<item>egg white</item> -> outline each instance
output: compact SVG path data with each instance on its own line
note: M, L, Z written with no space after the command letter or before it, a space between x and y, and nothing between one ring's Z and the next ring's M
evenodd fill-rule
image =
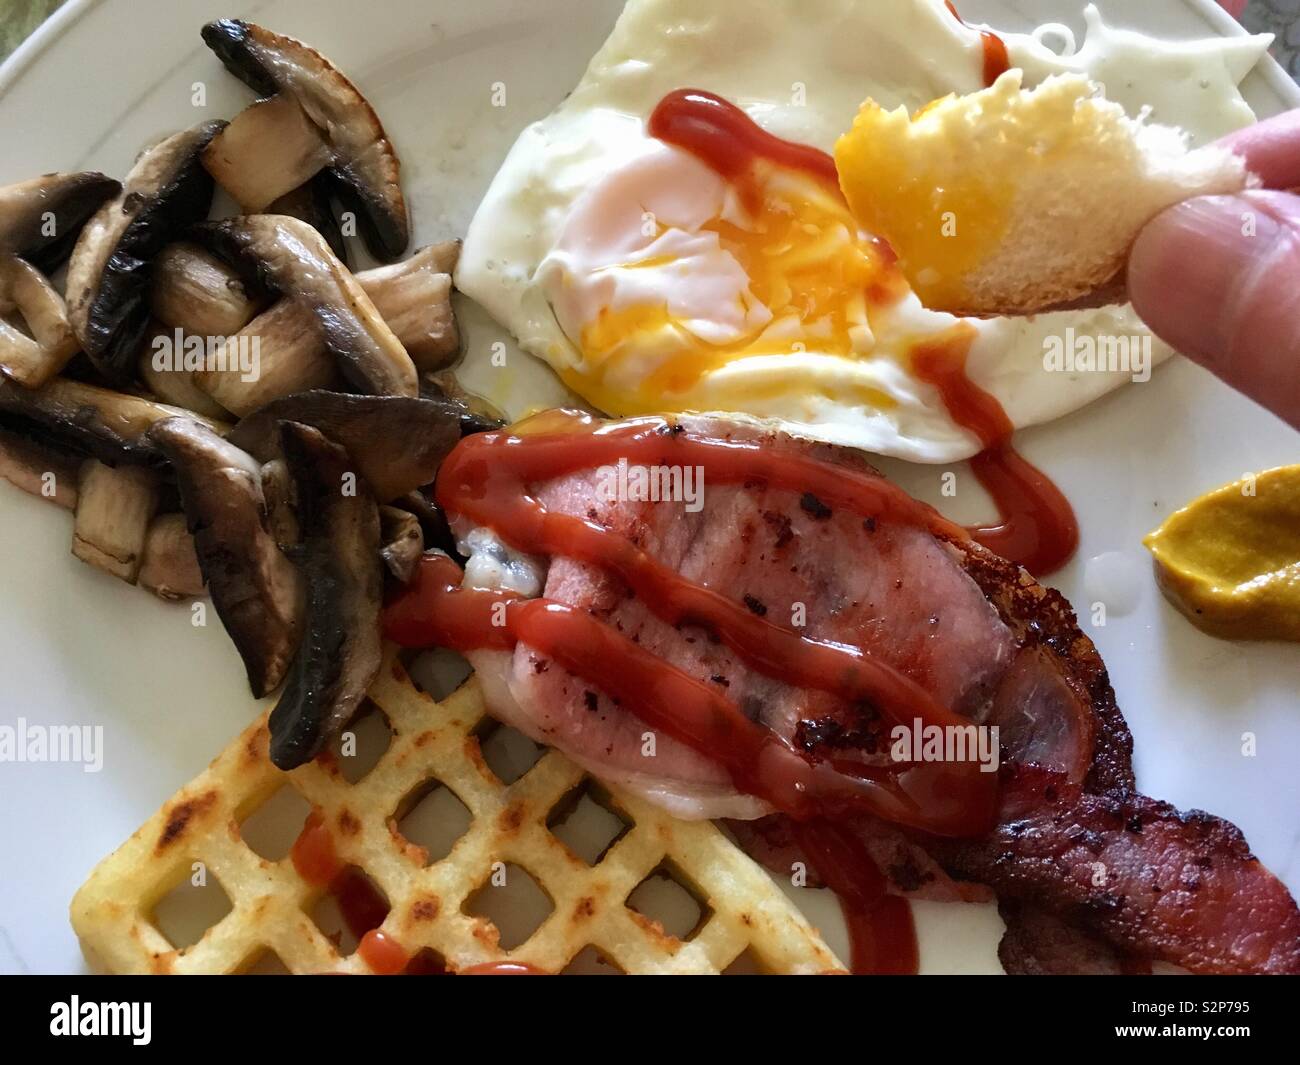
M582 368L583 356L557 320L554 264L562 233L584 195L613 173L664 148L645 132L645 120L665 95L684 86L712 91L736 104L771 134L829 151L868 95L886 107L917 107L949 92L966 93L982 88L982 46L977 32L961 26L937 0L749 0L744 4L682 0L630 0L610 36L565 104L519 136L468 228L456 284L514 336L522 348L559 368ZM978 439L952 422L935 389L911 375L906 356L912 342L950 332L958 319L927 310L911 295L882 317L873 317L875 348L871 359L846 358L816 351L746 357L705 375L688 390L665 398L664 409L736 412L766 419L802 436L920 462L951 462L978 452ZM1014 64L1025 68L1029 85L1066 68L1109 75L1115 87L1108 94L1134 113L1151 103L1162 121L1180 124L1202 142L1254 119L1236 85L1267 47L1268 37L1166 43L1104 26L1094 10L1089 11L1089 38L1073 56L1057 56L1030 35L1004 34ZM1046 371L1047 338L1117 336L1150 337L1130 307L970 322L976 334L966 366L971 379L998 399L1017 428L1041 424L1080 408L1133 379L1130 373ZM1173 69L1198 78L1195 107L1163 87ZM481 364L466 367L476 387L492 392L494 374ZM1172 351L1152 338L1152 364L1159 364ZM879 405L864 401L865 388L889 398Z

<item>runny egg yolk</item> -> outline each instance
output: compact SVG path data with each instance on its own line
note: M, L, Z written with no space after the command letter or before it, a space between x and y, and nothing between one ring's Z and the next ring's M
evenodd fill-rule
M814 354L856 359L873 357L870 308L900 298L907 290L888 249L861 230L840 193L814 175L758 159L741 197L732 188L731 209L718 211L691 228L692 237L705 239L737 269L738 282L707 310L733 324L730 335L721 340L704 337L695 316L666 296L667 291L700 283L711 267L697 259L652 253L655 242L677 227L645 211L647 248L611 266L625 279L642 270L663 280L663 293L646 284L643 299L605 301L579 322L560 321L582 356L581 364L561 370L566 385L611 415L633 415L689 407L688 394L708 375L736 361L758 356ZM877 390L863 388L862 401L881 408L893 402Z

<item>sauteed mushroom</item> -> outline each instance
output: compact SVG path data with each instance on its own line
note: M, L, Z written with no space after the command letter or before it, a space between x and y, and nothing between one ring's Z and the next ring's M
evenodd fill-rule
M255 183L244 177L240 182L243 195L263 206L313 175L307 172L317 161L328 166L337 196L358 215L362 235L371 253L385 262L400 256L409 242L409 218L400 185L400 166L395 151L373 109L349 79L316 50L301 42L238 19L221 19L204 26L201 36L229 70L261 95L278 97L279 103L258 102L235 121L241 127L232 134L258 151L288 143L292 160L283 183L275 181L274 171ZM319 143L303 125L303 117L315 129Z
M258 462L207 428L189 418L171 418L151 427L148 436L175 468L189 528L194 537L199 563L215 608L243 660L254 696L263 697L280 685L297 648L301 631L301 581L295 567L281 552L269 530Z
M149 324L148 289L155 256L185 228L208 215L214 182L198 162L198 155L225 123L209 122L168 137L141 155L118 195L101 206L82 231L68 264L67 293L70 321L82 347L100 371L117 384L129 380Z
M310 427L285 421L280 428L281 448L294 483L301 534L300 563L307 591L303 639L279 702L269 717L271 759L280 769L292 769L315 757L329 738L352 716L379 669L381 654L379 618L383 584L380 557L380 524L375 502L363 482L351 494L342 488L353 468L346 451Z
M0 188L0 254L17 255L48 273L60 265L70 252L84 223L109 198L119 193L122 185L98 172L53 173Z
M278 293L311 313L320 339L352 387L369 394L414 396L418 389L417 373L404 347L381 317L373 302L315 229L300 220L280 215L253 215L200 225L191 230L195 238L244 274L245 279Z

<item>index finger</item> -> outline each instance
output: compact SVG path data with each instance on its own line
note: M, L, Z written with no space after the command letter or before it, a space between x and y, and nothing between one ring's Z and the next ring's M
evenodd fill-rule
M1300 108L1282 114L1230 134L1217 142L1243 158L1249 169L1260 177L1265 188L1288 189L1300 186Z

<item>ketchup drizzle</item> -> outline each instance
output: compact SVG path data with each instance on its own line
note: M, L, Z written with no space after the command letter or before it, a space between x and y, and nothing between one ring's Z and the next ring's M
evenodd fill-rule
M723 98L704 90L680 89L666 95L656 107L648 122L648 131L653 137L683 149L698 158L736 188L747 207L752 209L762 198L761 185L754 173L755 164L762 160L787 168L804 171L834 190L841 197L837 168L829 155L813 147L779 138L754 123L743 110Z
M987 30L980 30L980 34L983 48L983 76L986 87L991 87L1001 75L1011 68L1007 47L1004 41L996 34ZM972 28L959 14L953 0L945 0L946 7L959 23L968 28Z
M402 972L410 960L406 951L396 939L379 928L389 912L389 904L371 882L356 869L345 866L337 853L332 836L319 809L315 807L309 814L300 833L290 849L291 861L300 877L308 884L325 888L335 899L341 916L354 937L358 939L357 953L376 974L393 974Z
M912 367L917 376L937 388L953 421L977 435L984 449L971 460L972 472L994 499L1001 516L1000 524L969 529L972 538L994 553L1016 562L1038 577L1052 573L1066 563L1078 548L1079 532L1076 516L1067 498L1048 477L1018 454L1010 442L1014 427L997 400L969 380L964 367L972 337L965 333L948 338L919 344L912 349Z

